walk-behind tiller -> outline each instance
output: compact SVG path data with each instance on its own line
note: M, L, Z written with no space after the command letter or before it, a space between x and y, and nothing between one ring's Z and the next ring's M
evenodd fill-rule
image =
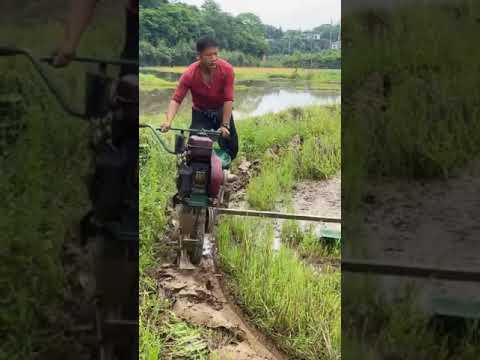
M169 153L177 156L177 169L176 182L177 192L174 196L172 203L176 220L172 237L172 241L178 245L178 264L180 269L193 269L201 262L205 234L212 234L218 213L222 214L290 219L336 223L340 223L340 219L308 215L250 210L228 209L228 202L230 191L227 183L228 175L228 170L231 164L231 159L228 153L217 145L221 134L219 130L171 128L175 133L175 150L170 149L158 133L159 130L147 124L140 124L140 128L149 128L165 150ZM339 241L341 233L326 228L322 237Z

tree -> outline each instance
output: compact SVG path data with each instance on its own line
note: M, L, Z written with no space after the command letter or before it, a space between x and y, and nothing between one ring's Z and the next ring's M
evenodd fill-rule
M163 5L168 4L168 0L140 0L140 4L139 2L140 7L147 8L158 8Z
M195 56L194 44L200 37L207 36L214 38L218 42L222 53L229 57L233 63L243 65L254 65L259 63L263 55L279 55L273 59L278 64L288 62L289 66L300 66L318 64L322 65L339 64L338 57L330 58L323 56L317 60L316 56L321 50L330 48L330 36L334 42L338 37L340 25L325 24L317 27L311 31L283 30L270 25L263 24L260 18L253 13L244 13L234 16L222 10L218 2L214 0L207 0L199 7L176 1L158 0L140 0L140 55L142 63L155 64L153 63L166 64L171 63L184 65L194 60ZM321 34L321 39L313 39L315 34ZM298 52L301 55L287 56Z

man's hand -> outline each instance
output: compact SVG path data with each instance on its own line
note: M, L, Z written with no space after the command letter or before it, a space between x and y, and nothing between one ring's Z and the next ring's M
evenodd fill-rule
M64 67L70 64L70 63L75 56L75 49L73 45L66 43L64 43L55 51L52 65L56 67Z
M160 129L160 131L166 133L164 132L168 132L171 126L171 123L167 121L165 121L165 122L161 124Z
M227 138L230 137L230 132L227 128L227 127L222 125L219 129L221 132L221 134L223 138Z

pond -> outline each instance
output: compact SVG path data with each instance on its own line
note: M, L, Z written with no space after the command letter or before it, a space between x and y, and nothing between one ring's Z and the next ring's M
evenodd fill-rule
M329 105L340 104L341 98L340 92L314 90L306 88L300 89L285 84L273 87L259 87L237 90L234 105L234 118L237 119L277 112L284 110L291 107L303 107L311 105ZM151 92L141 92L140 101L140 109L142 114L154 114L165 113L173 90L160 90ZM191 112L191 98L189 94L182 104L179 112Z

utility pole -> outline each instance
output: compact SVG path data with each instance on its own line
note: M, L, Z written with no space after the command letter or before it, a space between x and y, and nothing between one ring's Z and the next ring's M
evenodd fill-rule
M313 34L312 39L311 45L310 62L310 69L314 68L313 67L313 58L314 50L313 52L314 48L315 38L315 34Z
M331 18L330 25L330 50L332 47L332 20Z

